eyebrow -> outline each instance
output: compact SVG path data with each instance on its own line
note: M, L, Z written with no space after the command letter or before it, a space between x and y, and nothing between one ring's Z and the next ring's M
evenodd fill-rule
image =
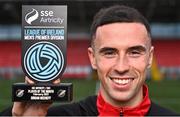
M138 46L133 46L128 48L129 51L133 50L137 50L143 52L145 52L147 50L146 47L145 47L141 45L136 45Z
M117 51L117 49L109 47L104 47L100 49L99 52L100 53L102 53L108 51Z
M138 46L134 46L130 47L127 49L128 51L137 50L141 52L145 52L147 50L146 47L145 47L141 45L136 45ZM100 53L102 53L106 51L119 51L115 48L108 47L104 47L100 49L99 52Z

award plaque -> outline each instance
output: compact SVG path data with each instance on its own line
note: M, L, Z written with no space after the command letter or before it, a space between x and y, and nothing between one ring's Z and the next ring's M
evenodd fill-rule
M15 101L46 101L44 102L51 101L72 101L72 83L67 83L53 84L53 81L61 78L66 66L67 30L67 6L63 5L59 6L51 5L23 5L22 8L22 38L22 56L21 60L22 68L24 72L27 77L35 82L33 85L24 83L17 83L13 85L12 90L12 100Z

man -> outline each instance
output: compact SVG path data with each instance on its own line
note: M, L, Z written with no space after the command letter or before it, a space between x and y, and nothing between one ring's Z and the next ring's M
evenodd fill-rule
M148 88L145 83L146 75L148 68L150 68L152 61L154 48L151 44L151 38L150 29L149 25L147 21L139 12L132 8L124 6L113 6L108 8L100 10L95 16L91 28L91 34L92 40L91 47L88 48L88 53L92 67L97 71L100 82L100 87L99 92L97 96L91 96L81 101L70 104L62 105L54 107L50 107L49 108L50 104L32 104L28 103L15 102L12 111L11 109L4 111L3 115L8 115L12 113L17 116L30 115L40 115L42 116L47 115L56 116L60 115L69 116L67 115L76 116L84 115L93 116L142 116L149 115L147 116L156 115L174 115L176 114L168 110L153 103L150 99L148 93ZM30 83L29 79L25 80Z

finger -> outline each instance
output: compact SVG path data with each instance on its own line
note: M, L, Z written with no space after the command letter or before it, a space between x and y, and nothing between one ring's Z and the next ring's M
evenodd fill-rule
M60 82L61 82L59 78L55 80L54 79L53 84L60 84Z
M25 83L30 84L35 84L35 82L34 81L30 79L26 76L25 79Z

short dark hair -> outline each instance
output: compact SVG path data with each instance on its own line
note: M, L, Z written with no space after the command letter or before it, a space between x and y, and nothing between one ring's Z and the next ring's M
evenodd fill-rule
M112 6L108 8L104 8L102 9L98 12L97 13L94 17L91 27L90 31L91 39L92 39L91 46L93 46L94 42L94 38L97 28L100 26L107 24L119 22L135 22L143 24L146 28L146 29L150 36L151 35L150 26L146 18L139 12L135 9L127 6L121 5L114 5L116 6Z

